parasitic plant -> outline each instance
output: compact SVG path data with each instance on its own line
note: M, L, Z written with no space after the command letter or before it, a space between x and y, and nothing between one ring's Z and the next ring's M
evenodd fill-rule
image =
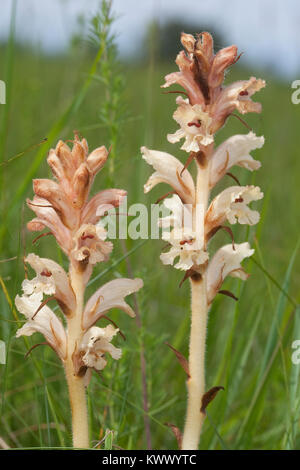
M182 449L197 449L205 414L205 408L210 398L214 396L216 388L206 392L205 379L205 347L208 311L216 295L220 292L235 297L229 291L220 290L225 277L230 276L245 280L248 276L241 266L242 260L254 254L248 243L234 244L232 231L225 222L253 225L259 221L259 213L248 207L249 203L261 199L263 195L259 188L254 186L240 186L238 180L229 171L235 164L251 171L260 168L260 163L251 157L250 151L262 147L265 138L256 136L252 131L244 135L233 135L215 149L214 142L216 133L226 122L228 117L236 110L242 114L261 111L261 105L251 100L252 95L266 85L264 81L253 77L248 80L238 81L227 86L223 85L225 70L239 60L236 46L227 47L214 54L213 39L209 33L205 32L196 37L182 32L181 41L185 49L178 54L176 61L180 71L166 75L164 87L176 84L182 86L185 91L172 91L185 96L176 98L177 108L173 116L180 128L174 133L167 136L169 142L174 143L184 140L181 149L189 154L185 164L168 153L142 148L143 158L156 169L144 187L146 193L159 183L167 183L173 188L172 197L164 200L164 205L171 211L171 215L160 220L161 227L170 228L161 236L167 242L170 250L161 254L161 261L185 272L183 280L189 279L191 286L191 326L188 364L185 368L188 374L187 385L188 392L186 420L182 440ZM232 243L222 247L209 260L208 246L211 239L220 228L226 230L232 238ZM233 177L237 184L226 189L210 201L210 193L226 173ZM188 168L193 161L196 165L197 173L195 182Z
M112 309L117 308L125 311L130 317L134 317L134 311L125 301L126 296L139 290L143 284L142 279L132 279L118 278L103 285L85 302L85 292L94 264L108 260L113 247L112 243L106 240L107 232L101 224L101 219L111 207L118 207L127 192L119 189L104 189L89 199L90 190L96 175L103 167L108 157L108 152L104 146L98 148L89 154L87 141L75 135L72 151L66 143L59 141L55 149L49 150L48 163L56 181L48 179L37 179L33 181L34 199L26 202L37 216L28 223L28 230L33 231L43 231L46 227L51 231L40 235L52 234L70 262L68 274L59 264L50 259L42 258L32 253L27 256L25 260L37 274L32 280L25 279L22 284L23 294L16 297L16 307L28 320L17 332L17 337L22 335L29 336L36 332L42 333L46 340L62 361L67 379L72 415L73 447L89 448L89 441L85 389L89 382L92 370L101 371L106 365L106 354L117 360L121 357L121 350L110 343L119 330L110 324L104 327L94 326L101 319L108 319L105 314ZM47 304L51 299L56 301L63 317L63 322L59 317Z

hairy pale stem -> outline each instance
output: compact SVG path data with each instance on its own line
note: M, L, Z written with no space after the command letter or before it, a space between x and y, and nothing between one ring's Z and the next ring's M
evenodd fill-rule
M188 394L186 420L184 430L182 444L182 450L194 450L198 449L201 431L205 416L200 410L203 396L205 392L205 357L206 337L208 308L207 303L206 276L206 271L204 271L200 279L191 279L191 326L189 348L189 372L190 376L187 381L187 386ZM197 235L203 238L203 243L205 247L204 234L204 219L209 197L209 154L213 150L209 148L209 152L206 155L206 162L204 167L199 167L198 171L196 193L196 210L194 210L194 230L197 230ZM197 228L196 225L196 212L197 214Z
M70 276L72 288L76 296L76 310L73 316L67 319L68 327L68 354L65 363L65 370L68 386L72 417L72 424L73 446L76 448L89 448L88 415L87 411L86 394L83 377L76 376L74 373L74 367L72 357L74 351L82 335L82 327L81 325L84 299L84 287L82 274L78 272L71 266Z

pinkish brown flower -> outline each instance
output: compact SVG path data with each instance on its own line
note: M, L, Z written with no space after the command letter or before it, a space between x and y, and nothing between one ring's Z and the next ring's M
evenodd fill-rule
M103 190L89 200L89 193L95 176L102 168L108 157L108 153L104 146L100 147L89 154L87 141L84 139L80 140L76 133L72 150L64 142L59 141L55 149L49 150L48 163L56 180L42 179L35 179L33 185L35 195L32 201L28 200L28 205L38 216L28 224L29 230L38 231L48 227L65 253L69 256L72 254L76 260L87 267L101 261L107 261L108 255L112 249L110 242L104 242L103 233L99 236L101 230L95 226L107 210L112 207L118 207L126 194L125 190L115 189Z
M181 40L186 52L182 51L178 54L176 61L180 71L166 75L164 87L168 87L176 83L182 86L185 90L191 107L201 106L201 112L206 114L211 118L210 131L210 135L214 134L217 130L221 128L230 114L235 110L239 111L243 114L250 112L254 112L258 113L262 110L260 104L252 102L251 96L265 86L265 81L252 77L247 81L239 81L223 88L224 76L226 70L238 60L237 49L235 45L224 48L214 54L212 37L209 33L203 32L196 38L189 34L182 33ZM202 133L200 129L198 134L200 139Z

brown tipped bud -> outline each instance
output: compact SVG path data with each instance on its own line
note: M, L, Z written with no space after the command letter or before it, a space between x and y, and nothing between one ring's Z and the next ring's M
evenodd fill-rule
M86 156L86 152L84 147L80 141L79 140L75 140L72 150L72 158L75 168L78 168L85 160Z
M75 197L73 201L74 207L81 208L85 202L88 195L89 189L90 178L90 174L88 169L86 163L82 163L74 175L73 186Z
M75 168L73 164L71 151L67 144L60 140L57 145L55 151L56 154L60 161L65 172L65 176L69 179L71 179L75 171Z
M71 151L68 145L61 140L59 140L56 146L55 151L55 152L60 159L69 161L71 158Z
M105 146L101 146L93 151L88 157L87 160L88 167L93 174L95 175L104 165L108 157L108 152Z
M59 159L56 154L54 149L51 149L48 156L47 160L48 164L50 167L54 176L59 180L62 180L65 176L63 167L60 160Z
M237 48L234 44L232 46L222 49L215 55L210 72L208 80L210 86L214 88L221 86L224 80L224 74L226 69L230 66L235 63L237 56Z
M212 61L214 54L214 46L213 39L210 33L206 32L202 32L197 41L196 46L196 51L201 51L207 62L209 63Z
M83 148L86 155L88 155L88 143L86 139L84 137L81 141L81 144Z
M192 53L194 52L195 40L194 36L190 34L187 34L183 32L182 34L181 32L181 42L184 47L188 53Z

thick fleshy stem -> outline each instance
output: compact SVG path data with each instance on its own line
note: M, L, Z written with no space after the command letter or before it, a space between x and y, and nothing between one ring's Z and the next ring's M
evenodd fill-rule
M189 368L190 376L187 382L188 394L187 412L182 444L182 450L196 450L198 447L202 426L205 415L200 411L202 398L205 392L205 349L206 337L207 315L206 288L205 275L199 281L191 280L191 295L192 299L191 303L192 311L191 328L189 350Z
M84 298L84 286L82 273L78 272L73 265L70 271L70 277L72 288L76 296L76 310L73 315L67 319L68 329L68 349L67 358L64 364L68 386L72 417L72 424L73 446L76 448L89 448L89 443L88 418L85 387L83 378L74 374L73 354L77 345L81 338L83 332L82 327L82 318Z
M202 398L205 392L205 354L208 308L206 282L206 267L199 277L195 276L191 277L191 326L189 348L189 377L187 381L188 397L186 419L182 443L182 450L194 450L198 449L200 436L205 416L201 411ZM197 223L197 231L199 234L199 229L203 231L199 236L203 236L203 244L205 247L204 232L205 215L208 204L209 194L209 157L213 149L212 145L206 153L203 165L198 167L198 171L196 191L196 206L193 212L193 218L194 230Z

